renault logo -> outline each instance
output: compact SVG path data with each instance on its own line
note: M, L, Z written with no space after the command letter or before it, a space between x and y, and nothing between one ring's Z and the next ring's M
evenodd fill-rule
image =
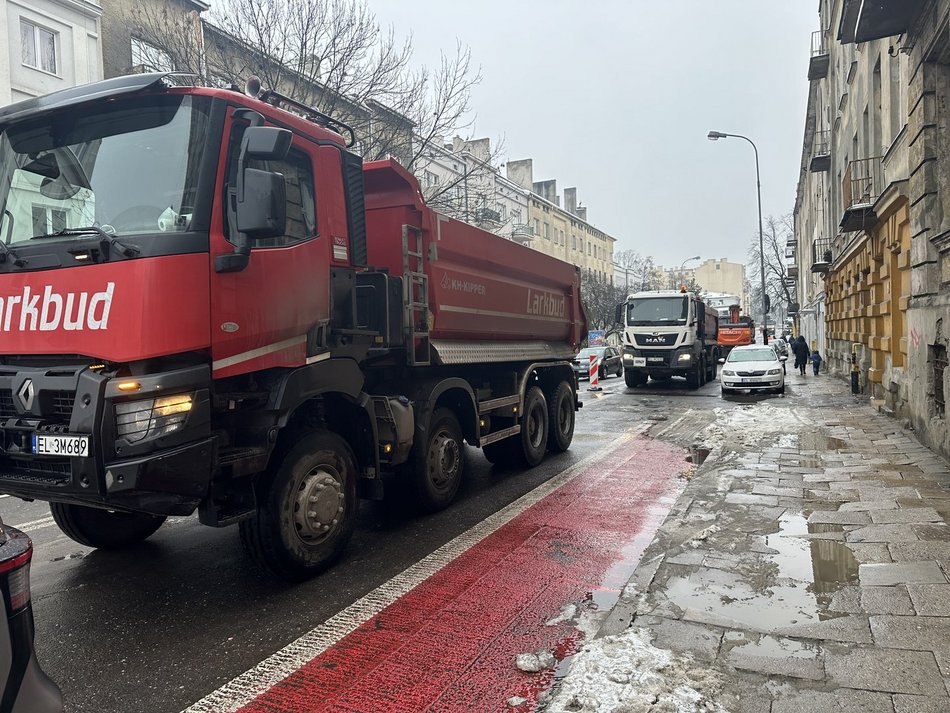
M31 379L26 379L18 391L17 395L26 412L32 409L35 393L34 385Z

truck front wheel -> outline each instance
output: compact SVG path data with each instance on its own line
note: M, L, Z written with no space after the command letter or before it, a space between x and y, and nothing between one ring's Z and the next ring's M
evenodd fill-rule
M318 573L336 561L341 555L354 530L358 507L356 462L348 443L338 434L321 430L304 437L284 456L270 480L266 491L260 496L256 516L239 524L242 545L252 561L260 568L280 578L291 581L301 581Z
M625 382L628 387L633 387L645 385L649 379L648 375L632 369L624 369L624 376Z
M80 544L99 549L118 549L144 540L158 530L167 518L145 513L125 513L72 504L50 503L50 511L55 522L64 534Z
M414 483L420 506L428 512L434 512L445 508L454 500L463 478L465 467L465 456L460 425L456 416L449 408L439 408L433 414L424 451L420 450L414 453L412 465Z
M688 388L693 389L699 388L702 384L702 370L700 365L698 365L686 374L686 379Z

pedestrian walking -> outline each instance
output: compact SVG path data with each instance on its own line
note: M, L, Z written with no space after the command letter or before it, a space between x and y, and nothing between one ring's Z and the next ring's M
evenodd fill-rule
M795 367L798 369L801 376L805 376L807 363L808 363L810 352L804 337L800 335L794 342L792 346L793 352L795 356Z
M819 375L820 367L823 360L819 352L816 350L811 353L810 358L813 368L813 372L815 376Z

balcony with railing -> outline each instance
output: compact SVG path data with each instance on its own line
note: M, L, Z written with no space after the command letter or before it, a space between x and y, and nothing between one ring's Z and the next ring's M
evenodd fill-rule
M843 0L837 36L839 41L844 44L853 43L861 43L902 34L909 30L925 5L925 0L876 0L869 2L862 0Z
M820 130L814 133L811 156L809 167L810 172L825 172L830 169L831 161L831 130Z
M499 211L485 207L478 207L473 212L473 221L481 223L501 223L501 214Z
M844 233L872 229L878 220L874 210L874 204L880 196L883 188L883 173L881 156L851 161L842 179L843 212L839 226Z
M811 272L816 273L827 273L831 266L833 260L832 243L831 239L816 239L812 245L812 259Z
M514 224L512 227L511 239L514 241L525 245L530 243L535 236L534 227L528 224Z
M828 48L825 39L827 34L826 31L820 30L811 33L811 53L808 71L808 79L811 81L827 78L830 61Z

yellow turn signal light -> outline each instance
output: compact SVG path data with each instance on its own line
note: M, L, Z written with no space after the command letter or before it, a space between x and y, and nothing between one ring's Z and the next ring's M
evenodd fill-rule
M140 383L136 381L126 381L117 383L117 388L119 391L126 392L138 391L141 387Z

